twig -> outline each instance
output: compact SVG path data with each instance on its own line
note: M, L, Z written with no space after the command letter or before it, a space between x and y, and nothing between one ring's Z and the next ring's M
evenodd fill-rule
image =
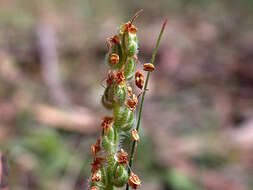
M143 105L147 88L150 75L150 71L148 71L148 72L144 87L144 92L143 92L141 101L139 113L138 118L136 129L138 133L139 130L141 119L143 109ZM163 24L157 41L156 44L152 57L151 62L151 64L154 64L155 59L160 42L161 38L165 28L167 22L167 18L166 18ZM131 154L129 164L130 168L132 167L132 166L134 155L136 143L136 141L134 141L132 145ZM126 190L129 190L129 186L127 183ZM131 173L130 169L128 171L129 175Z

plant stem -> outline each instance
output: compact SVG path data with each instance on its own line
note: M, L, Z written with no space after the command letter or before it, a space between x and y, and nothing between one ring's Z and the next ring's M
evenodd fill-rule
M114 154L112 153L110 153L108 160L108 165L106 173L107 173L107 178L108 180L106 185L105 190L112 190L114 189L112 181L111 182L113 170L114 160Z
M136 129L138 133L139 130L141 119L143 108L143 107L145 96L147 89L148 84L150 75L151 72L149 70L148 72L145 83L144 88L143 94L142 95L140 107L139 112L137 124ZM155 48L152 56L151 63L152 64L154 64L155 59L157 52L161 39L163 33L165 28L165 26L167 22L167 18L166 18L163 24L157 40ZM132 145L131 153L130 157L129 166L131 169L132 166L134 155L136 143L136 141L134 141ZM126 190L129 190L129 186L127 183ZM129 168L128 170L129 176L130 174L131 170Z

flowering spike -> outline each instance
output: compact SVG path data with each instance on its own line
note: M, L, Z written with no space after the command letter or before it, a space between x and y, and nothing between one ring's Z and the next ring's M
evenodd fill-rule
M93 155L93 162L91 165L92 169L91 170L92 174L90 180L90 190L113 190L117 187L122 187L128 184L135 189L140 186L141 182L138 176L131 171L131 165L133 152L132 150L131 155L123 149L122 149L119 141L123 136L130 135L130 132L135 143L140 140L138 133L139 118L138 120L137 127L138 128L134 129L135 119L135 112L139 97L135 95L131 86L131 81L134 76L135 83L138 88L142 90L144 88L143 94L145 96L146 84L144 85L144 74L140 71L135 72L135 68L138 61L137 52L138 54L138 46L137 29L133 24L133 23L143 10L140 10L134 15L130 21L120 27L118 33L112 37L107 39L106 44L108 49L108 53L106 57L106 62L110 68L107 73L106 84L101 101L104 107L112 111L112 116L107 116L103 117L101 124L102 133L95 144L91 145L91 151ZM149 64L144 64L144 71L150 71L154 70L154 66ZM142 99L141 106L142 107L143 100ZM164 30L165 23L163 27Z

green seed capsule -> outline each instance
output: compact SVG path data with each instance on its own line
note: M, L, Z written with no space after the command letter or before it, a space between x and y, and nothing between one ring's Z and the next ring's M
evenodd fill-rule
M131 80L135 73L135 68L136 64L135 62L135 58L131 57L133 58L129 58L126 63L125 66L124 71L124 75L126 79L127 80Z
M104 94L101 99L101 101L104 107L110 110L113 108L113 103L107 100Z
M119 69L121 68L123 63L122 60L122 49L120 43L113 45L111 53L107 55L107 61L109 66L114 69Z
M133 42L129 44L128 48L128 52L129 56L132 56L138 53L137 52L138 47L137 43Z
M110 141L109 141L107 136L104 136L102 139L102 145L104 149L104 150L108 152L112 150L114 144Z
M113 104L114 102L114 98L113 100L114 94L114 87L111 85L107 87L106 88L104 92L104 96L103 94L104 98L104 102L108 103L109 104Z
M103 189L104 188L104 184L100 181L101 182L94 182L90 181L90 187L96 186L97 187Z
M102 95L102 100L101 100L105 108L110 109L116 104L120 105L120 106L124 105L126 98L127 92L127 88L125 84L121 85L118 85L115 81L114 83L106 88L103 97Z
M127 183L128 179L128 172L126 168L122 165L116 165L115 169L114 170L114 175L113 184L117 187L121 187L125 185Z
M114 126L116 126L118 128L122 125L126 123L128 118L128 114L129 114L127 109L125 105L124 107L115 106L113 112L114 110Z
M137 35L135 34L129 33L129 32L125 34L125 43L128 55L131 56L135 55L136 53L137 55L138 44Z
M122 57L122 48L120 43L116 43L118 44L114 44L111 50L111 53L115 53L116 54L120 56L118 57Z
M106 134L103 135L102 141L102 145L104 149L108 152L111 152L116 150L117 141L114 140L118 138L117 130L116 132L115 130L117 129L115 129L111 126L109 130Z
M118 143L118 139L119 137L118 136L118 132L117 128L114 128L114 143L116 147Z
M110 128L107 134L106 134L108 138L109 141L114 142L114 131L113 127L110 127Z
M128 119L126 124L121 127L121 130L125 131L129 131L130 130L134 127L135 122L134 115L134 114L131 110L131 112Z
M134 118L134 112L129 109L129 108L125 106L123 107L114 107L114 122L113 126L118 129L124 131L129 131L133 126L135 121Z
M115 83L114 83L113 87L114 91L113 95L114 94L113 98L114 102L115 102L119 105L121 106L124 105L126 99L127 91L126 85L119 85Z

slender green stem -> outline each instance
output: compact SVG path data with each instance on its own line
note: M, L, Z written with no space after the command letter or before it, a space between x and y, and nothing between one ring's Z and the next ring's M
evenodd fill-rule
M144 90L142 95L140 107L139 112L137 123L136 129L138 133L140 125L142 115L143 107L145 96L147 89L148 84L150 75L150 70L147 75L144 87ZM155 48L152 56L151 63L154 64L155 59L157 52L161 39L163 33L165 28L165 26L167 22L167 18L166 18L163 24L157 40ZM132 145L131 153L129 163L130 168L133 167L132 166L134 155L136 143L136 141L134 141ZM129 190L129 186L127 183L126 190ZM128 172L130 176L130 169L129 168Z

